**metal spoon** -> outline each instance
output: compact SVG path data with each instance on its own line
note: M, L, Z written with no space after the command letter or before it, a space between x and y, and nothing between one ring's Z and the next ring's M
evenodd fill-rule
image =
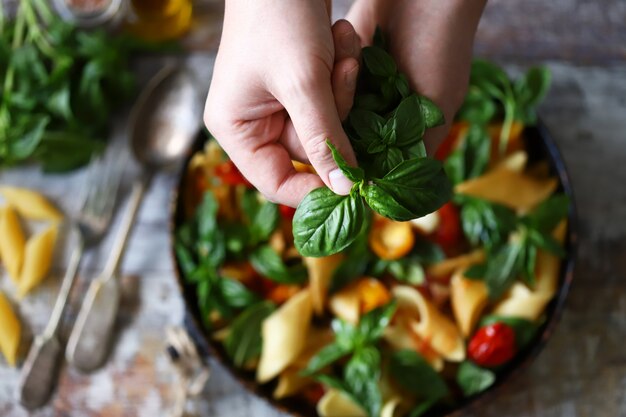
M163 70L154 77L140 96L131 119L131 144L134 156L142 167L142 172L133 184L130 199L111 253L102 274L91 283L78 315L67 344L66 357L69 362L81 371L88 372L100 367L104 362L108 353L120 300L120 288L117 278L119 265L141 201L153 175L157 171L179 161L195 139L200 127L202 106L194 76L185 70L175 70L170 67Z

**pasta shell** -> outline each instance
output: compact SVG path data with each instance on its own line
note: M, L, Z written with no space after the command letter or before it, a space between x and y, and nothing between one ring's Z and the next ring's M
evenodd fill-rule
M314 311L318 315L322 315L324 311L327 295L328 287L335 271L343 260L343 255L336 254L331 256L315 258L311 257L306 257L303 259L308 271L309 280L309 284L311 292L311 299Z
M303 351L312 316L312 307L310 290L306 289L299 292L263 321L262 328L262 337L263 341L261 355L256 377L258 382L264 383L279 375L285 369L296 360Z
M360 296L356 285L348 285L340 291L331 296L329 303L329 307L333 315L347 322L355 325L359 322L360 316Z
M0 257L10 277L17 286L19 281L19 277L24 255L25 239L20 224L19 220L15 212L9 205L0 209Z
M0 294L0 349L10 366L16 366L18 351L21 335L21 325L10 304L1 291Z
M455 192L485 199L494 202L499 203L521 212L527 212L543 201L553 193L558 185L558 181L555 177L543 180L531 177L511 170L506 168L492 170L481 176L464 182L459 184L455 187Z
M507 169L514 172L518 173L522 173L525 169L528 159L528 154L524 150L520 150L511 154L504 159L499 162L494 168L494 170L501 169Z
M20 297L24 296L43 281L48 274L52 261L52 257L58 228L55 223L43 231L33 236L27 241L24 256L24 260L19 281L18 293Z
M471 280L464 277L463 274L464 270L459 270L453 276L450 283L451 297L451 304L455 319L464 337L468 337L471 333L488 301L488 291L484 282L479 280Z
M441 217L438 211L435 211L431 213L419 218L410 221L410 224L416 229L423 234L428 235L434 232L439 226L441 219Z
M63 218L61 212L57 209L41 194L31 190L22 188L6 186L1 186L0 192L8 203L13 207L25 218L35 220L47 220L56 222L60 222Z
M485 260L485 253L481 248L472 252L453 258L449 258L430 266L427 271L428 275L434 278L448 277L457 270L462 268L465 269L473 265L481 263Z
M462 336L455 324L447 317L442 313L419 292L415 288L407 286L397 286L391 290L398 303L398 309L407 311L413 318L411 325L413 331L424 340L428 341L431 347L445 359L454 362L462 362L465 358L465 345Z
M367 413L349 397L345 394L335 389L329 389L317 403L317 412L320 417L367 417Z

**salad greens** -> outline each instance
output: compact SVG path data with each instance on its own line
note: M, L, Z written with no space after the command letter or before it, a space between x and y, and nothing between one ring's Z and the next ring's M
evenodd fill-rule
M134 80L129 68L129 59L132 53L146 46L124 36L112 36L102 30L82 31L56 16L45 0L21 0L18 6L15 19L10 21L0 12L0 168L30 161L38 162L46 172L58 172L70 170L87 163L93 154L101 150L108 132L107 125L112 111L134 92Z
M470 361L465 361L460 364L456 377L456 381L463 392L464 395L468 397L481 392L490 387L496 381L496 376L494 372L488 369L482 368Z
M328 139L327 144L339 169L355 184L348 196L338 196L325 187L314 190L305 197L296 211L293 222L295 245L301 255L315 257L326 256L339 252L349 246L357 238L366 208L365 203L374 211L395 221L406 221L423 216L436 210L451 198L452 189L441 162L427 157L423 141L425 130L444 123L444 116L440 109L428 98L414 94L410 91L406 77L398 72L397 66L392 57L378 45L362 49L365 68L361 76L361 87L355 98L355 105L344 126L356 154L359 167L351 167Z

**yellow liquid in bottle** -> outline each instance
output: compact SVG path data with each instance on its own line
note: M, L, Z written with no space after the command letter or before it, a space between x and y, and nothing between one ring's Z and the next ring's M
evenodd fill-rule
M182 36L188 31L192 23L192 0L132 0L132 8L135 15L135 20L129 23L129 30L136 35L144 39L151 41L160 41L174 39Z

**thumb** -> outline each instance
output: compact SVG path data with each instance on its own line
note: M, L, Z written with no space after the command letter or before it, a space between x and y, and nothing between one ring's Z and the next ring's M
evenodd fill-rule
M292 93L282 101L292 121L294 128L311 163L324 183L337 194L348 195L353 184L338 168L326 143L327 138L335 146L350 165L356 166L356 158L347 136L343 130L332 90L330 73L328 76L321 78L316 82L305 83L304 87L292 89Z

